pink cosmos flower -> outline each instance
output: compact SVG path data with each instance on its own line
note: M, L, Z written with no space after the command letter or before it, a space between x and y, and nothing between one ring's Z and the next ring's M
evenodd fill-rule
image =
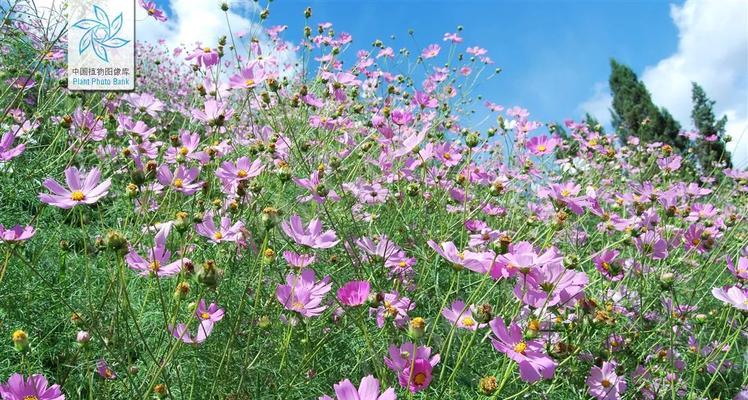
M597 270L608 279L612 281L620 281L624 276L622 267L620 262L617 258L620 253L619 251L615 250L606 249L596 255L592 260Z
M291 266L295 268L300 269L305 268L315 262L316 256L309 254L300 254L290 251L284 251L283 256L287 263Z
M175 191L189 196L195 193L203 187L204 181L196 181L200 173L200 169L196 167L188 168L183 165L178 165L173 173L167 165L162 165L157 172L157 179L160 184L165 187L170 187Z
M33 237L35 233L35 229L31 226L25 226L17 225L12 228L7 229L0 223L0 242L20 242L25 241Z
M181 161L185 159L197 160L202 164L207 164L211 157L205 151L197 151L200 141L200 135L197 133L191 133L187 131L182 131L179 137L181 146L168 148L165 154L165 158L169 163L173 163Z
M334 201L340 200L340 196L333 190L325 188L319 175L319 171L314 170L308 178L298 178L294 177L293 180L296 184L310 191L310 195L306 196L300 196L298 201L305 202L312 200L319 204L323 203L328 199Z
M169 263L171 257L171 253L166 247L166 243L167 229L162 229L155 235L155 246L150 249L148 255L148 259L145 259L141 256L133 249L125 256L125 260L129 267L134 270L139 271L139 275L144 276L154 275L160 277L167 277L175 275L179 273L184 265L191 262L189 259L185 258Z
M441 47L437 44L431 44L424 48L420 56L424 59L429 59L435 57L440 53Z
M157 117L159 112L164 111L164 103L150 93L130 93L123 96L123 99L128 102L136 113L146 113L152 117Z
M287 310L294 311L305 317L312 317L320 315L328 306L320 306L325 294L331 290L332 286L330 277L326 276L320 281L316 281L316 275L314 270L310 269L304 269L299 276L293 273L287 274L286 285L278 285L276 292L276 296L278 300Z
M232 117L234 112L229 106L222 102L212 99L205 101L203 110L197 109L192 109L192 116L198 120L208 124L222 126L224 122Z
M293 215L289 221L282 222L282 228L285 234L295 241L297 244L317 249L326 249L335 246L339 241L334 231L328 230L322 233L322 222L318 219L313 219L306 228L304 226L301 217L297 215Z
M665 259L669 255L667 241L655 232L650 230L639 236L633 240L638 251L644 255L646 255L655 260Z
M255 177L261 174L264 168L261 160L257 159L250 163L249 157L241 157L236 162L224 161L216 171L216 175L223 181L224 185L235 185L239 182Z
M393 388L389 388L380 394L380 382L370 374L362 379L358 389L347 379L344 380L334 385L336 400L396 400L397 397ZM318 400L332 400L334 399L324 394Z
M531 383L535 382L541 379L549 379L553 378L556 366L556 362L551 358L543 353L543 347L540 342L532 340L525 340L521 328L516 323L512 323L508 328L500 317L490 321L490 326L495 336L492 340L493 345L496 350L504 353L511 359L519 364L520 374L521 379L526 382Z
M406 388L413 393L420 391L428 387L432 379L432 374L433 368L440 362L440 355L438 354L431 356L431 348L424 346L416 347L413 343L407 342L402 344L399 348L393 344L389 346L389 354L390 358L385 357L384 361L387 367L398 374L398 380L402 388Z
M195 315L198 321L198 327L195 336L189 334L187 327L184 323L180 323L175 327L170 325L169 329L173 336L178 339L187 344L198 344L204 342L211 333L216 323L223 319L224 315L224 309L220 308L216 303L211 303L210 305L206 305L205 299L201 299L195 311Z
M156 20L160 22L164 22L168 19L165 14L163 10L159 9L154 1L139 0L139 3L142 8L145 9L149 16L153 17Z
M615 372L616 363L604 361L601 367L593 366L586 381L588 388L588 393L598 400L620 400L621 394L627 389L627 383L623 377L619 377Z
M367 281L350 281L338 289L337 294L337 298L341 304L352 307L364 304L368 299L370 291L370 283Z
M409 319L408 312L414 309L417 304L406 297L402 297L396 292L391 293L385 293L382 300L377 308L370 308L370 314L376 313L376 318L377 326L380 328L384 327L385 319L393 318L393 323L398 327L403 327Z
M263 69L255 67L253 68L244 68L237 74L229 78L229 87L233 89L251 89L263 83L266 78L266 76Z
M237 242L241 237L241 231L244 226L243 221L238 221L232 225L230 218L226 216L222 216L220 220L220 227L216 227L214 220L214 213L209 211L204 214L202 221L195 228L197 233L214 243L233 242Z
M730 287L722 288L713 288L712 293L714 297L723 302L738 309L748 311L748 291L735 286Z
M9 377L8 381L4 384L0 384L0 397L4 400L65 400L65 396L60 389L59 385L55 384L50 386L46 378L40 374L35 374L25 379L21 374L15 373Z
M453 43L460 43L464 40L456 33L445 33L443 37L444 42L445 41L450 41Z
M736 267L731 257L727 256L726 258L728 269L737 279L744 280L748 280L748 257L742 257L742 256L738 258L737 267Z
M533 155L537 156L541 156L545 155L552 154L555 148L558 144L558 140L554 138L549 138L544 135L532 137L527 143L527 148Z
M203 66L207 68L218 64L220 60L219 54L216 50L209 47L196 47L185 59L189 61L194 59L198 67L202 67Z
M0 162L7 162L23 153L25 149L25 144L20 144L14 147L12 147L13 142L16 138L14 133L10 132L6 132L0 140Z
M561 184L551 184L547 195L559 205L568 207L575 214L580 215L584 213L584 207L590 205L585 196L577 196L581 190L581 186L572 182L568 182Z
M40 194L39 199L43 202L64 209L69 209L80 204L93 204L106 195L111 184L111 180L107 179L99 185L100 175L100 170L95 167L87 174L83 174L75 167L69 167L65 172L66 182L70 190L64 188L56 181L50 178L44 180L44 186L53 193L51 194Z
M456 300L451 304L450 308L444 308L442 311L442 315L456 327L473 331L479 328L483 328L487 324L478 324L474 318L473 313L475 310L474 306L467 307L465 303L461 300Z

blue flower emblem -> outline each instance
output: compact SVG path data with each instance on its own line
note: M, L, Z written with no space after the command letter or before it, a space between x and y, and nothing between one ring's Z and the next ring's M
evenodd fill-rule
M122 27L123 21L122 13L110 21L109 17L103 9L94 4L93 8L96 19L81 19L72 26L79 29L86 30L79 43L79 54L82 54L89 49L92 49L98 58L105 62L109 62L107 48L118 48L123 46L131 41L117 37L117 36Z

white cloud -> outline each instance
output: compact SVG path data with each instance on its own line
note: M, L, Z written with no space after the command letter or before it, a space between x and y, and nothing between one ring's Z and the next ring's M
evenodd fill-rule
M269 39L264 33L262 26L254 22L251 18L255 18L260 9L256 3L251 1L229 1L228 22L226 13L220 9L221 1L209 0L170 0L167 15L169 19L165 22L160 22L147 15L146 11L141 7L137 6L136 21L136 35L138 40L154 43L159 40L163 40L169 47L183 46L190 51L198 42L206 46L215 47L220 37L225 35L228 39L227 46L231 45L231 32L235 36L242 31L246 34L244 39L245 43L248 37L257 37L260 41L264 54L271 54L278 58L281 65L286 64L293 65L297 59L293 50L276 51ZM241 50L244 46L237 43L237 48Z
M594 92L592 96L577 107L580 114L589 113L599 121L606 129L610 127L611 121L611 116L610 111L612 99L608 85L604 82L599 82L594 85Z
M734 164L740 167L748 167L748 3L744 0L688 0L681 6L671 5L671 16L678 30L678 46L676 52L644 70L641 78L652 94L653 100L658 106L664 106L686 127L691 127L691 82L699 83L710 98L716 101L715 111L718 116L728 115L727 133L734 139L727 147L732 152ZM592 111L610 107L610 96L605 97L596 83L594 95L579 106L584 111ZM603 114L598 111L596 115L602 118Z
M691 82L695 81L703 87L709 97L716 101L715 110L718 116L728 115L727 133L732 136L733 142L728 145L733 154L733 161L738 166L748 166L748 79L748 4L743 0L696 1L689 0L681 6L671 6L671 16L679 31L679 40L677 52L644 70L642 79L651 92L655 103L666 108L685 125L690 126L691 98Z

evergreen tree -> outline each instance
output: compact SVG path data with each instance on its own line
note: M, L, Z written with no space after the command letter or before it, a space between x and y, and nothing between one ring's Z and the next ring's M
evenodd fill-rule
M713 109L715 101L708 98L705 92L701 86L694 82L692 84L692 100L693 106L691 116L695 127L702 135L698 140L698 144L696 147L696 155L703 170L708 173L712 171L720 163L728 168L732 168L731 158L729 153L726 149L725 140L725 128L728 118L724 116L717 121ZM713 140L704 140L710 136Z
M611 74L608 82L613 96L612 123L623 143L630 134L636 136L646 142L653 142L657 141L669 144L683 152L688 147L688 141L678 135L681 126L666 109L657 107L651 99L651 95L644 84L638 78L632 69L611 59Z

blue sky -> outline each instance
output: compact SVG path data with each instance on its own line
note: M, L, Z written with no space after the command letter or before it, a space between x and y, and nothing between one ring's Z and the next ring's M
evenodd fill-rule
M611 57L630 66L645 81L657 104L667 107L686 129L690 127L690 81L698 81L717 102L716 111L730 116L729 133L740 140L731 144L733 153L741 157L739 165L748 165L748 34L748 4L743 0L556 0L463 0L275 0L270 5L271 16L265 25L288 25L284 38L295 43L301 38L304 24L303 11L307 5L313 8L312 23L332 22L337 32L345 31L353 35L352 56L358 48L371 49L371 42L378 38L396 50L405 46L414 54L430 43L439 43L445 52L448 46L441 37L462 24L463 48L476 45L487 49L496 66L503 70L499 76L485 82L473 93L505 106L519 105L529 110L533 118L542 121L562 121L568 118L579 119L589 110L604 122L609 120L610 97L607 83ZM166 25L155 27L153 21L142 21L148 38L170 36L171 43L182 43L186 37L212 42L223 33L218 31L223 21L217 0L157 0L171 18ZM244 11L249 0L230 0L236 23L256 21ZM410 28L415 30L415 41L407 35ZM209 23L203 23L210 17L216 17Z

